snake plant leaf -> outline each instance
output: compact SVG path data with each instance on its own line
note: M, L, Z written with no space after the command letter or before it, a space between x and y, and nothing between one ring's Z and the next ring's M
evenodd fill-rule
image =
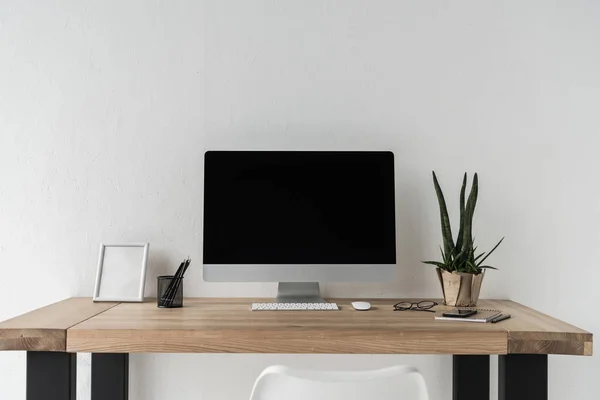
M471 247L473 243L472 232L472 227L473 217L477 200L478 192L478 176L475 172L470 192L465 209L464 221L463 230L463 235L462 250L467 251Z
M467 173L465 172L461 189L460 194L460 219L459 232L457 238L455 249L455 254L462 250L462 246L464 230L465 206L465 194L467 183Z
M467 261L465 264L467 265L468 269L469 270L465 272L477 272L478 270L477 266L470 261Z
M456 256L454 259L454 262L457 270L460 270L461 265L465 262L467 258L467 253L466 255L465 251L460 251Z
M489 251L485 257L479 261L478 266L482 264L496 249L502 242L504 240L504 236L494 247L491 251Z
M445 263L443 264L448 264L448 259L441 246L440 245L440 250L443 262Z
M447 270L447 265L443 263L435 261L422 261L422 263L427 264L433 265L438 267L444 270Z
M451 227L446 204L444 196L434 171L432 171L433 178L434 184L435 189L438 200L440 211L440 219L441 221L444 249L447 255L451 255L454 250L454 244L452 234Z
M479 274L485 269L498 269L488 265L482 265L490 255L494 252L504 239L503 237L491 251L477 254L477 246L475 246L475 241L472 235L473 221L474 214L478 197L478 173L474 174L468 198L465 203L465 198L468 181L468 177L466 173L463 177L463 182L460 195L460 220L459 233L456 239L456 246L453 240L449 217L443 193L436 176L435 172L432 172L434 184L439 205L442 230L443 244L440 248L440 252L442 257L442 261L423 261L423 263L433 265L449 272L455 272L475 274Z

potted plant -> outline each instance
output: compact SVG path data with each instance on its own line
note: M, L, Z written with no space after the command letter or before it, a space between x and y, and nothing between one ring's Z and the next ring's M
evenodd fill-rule
M433 181L439 205L443 242L443 248L440 246L442 261L423 261L424 263L436 266L444 298L444 304L459 307L468 307L475 306L478 300L482 282L486 269L498 269L484 263L502 242L503 238L487 253L483 252L476 255L477 248L474 244L472 233L472 224L478 193L478 175L475 173L468 198L465 205L465 194L467 183L467 174L465 173L460 194L460 224L456 242L453 238L450 221L443 193L436 176L433 171Z

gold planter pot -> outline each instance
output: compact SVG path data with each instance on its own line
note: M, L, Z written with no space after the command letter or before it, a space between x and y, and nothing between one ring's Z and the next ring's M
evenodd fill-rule
M444 304L455 307L471 307L476 306L479 298L480 290L485 271L479 274L461 273L453 272L451 273L438 268L437 271L443 293L444 300Z

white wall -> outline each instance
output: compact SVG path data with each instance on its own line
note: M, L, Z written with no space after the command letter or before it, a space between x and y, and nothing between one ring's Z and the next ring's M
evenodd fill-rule
M40 1L0 0L0 266L1 320L67 297L91 294L99 241L150 241L151 255L148 286L153 291L155 275L171 270L178 260L189 254L196 262L187 281L186 294L201 296L273 296L273 284L208 284L201 280L202 152L209 148L322 149L392 149L397 156L399 279L386 285L326 285L326 295L411 297L440 295L433 271L418 261L436 256L440 235L430 170L437 170L455 211L462 171L480 172L481 188L475 230L482 249L507 236L493 260L501 270L487 275L482 296L514 299L594 332L600 331L597 314L600 248L600 117L600 4L595 1L451 1L222 1ZM164 399L176 393L178 399L245 399L258 372L268 364L277 363L343 368L377 367L397 363L414 363L425 373L434 399L450 399L450 357L424 356L134 355L131 361L131 400ZM550 359L550 399L600 399L598 358L556 357ZM24 353L0 353L0 399L24 399ZM81 399L89 398L89 373L83 356L79 376Z

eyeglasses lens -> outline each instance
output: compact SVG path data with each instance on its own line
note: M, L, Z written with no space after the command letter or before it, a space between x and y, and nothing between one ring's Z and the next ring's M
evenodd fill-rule
M417 304L417 308L420 309L430 309L436 305L436 303L432 301L422 301Z
M401 302L396 304L395 303L394 308L397 310L404 311L410 309L412 305L412 303L408 302Z

